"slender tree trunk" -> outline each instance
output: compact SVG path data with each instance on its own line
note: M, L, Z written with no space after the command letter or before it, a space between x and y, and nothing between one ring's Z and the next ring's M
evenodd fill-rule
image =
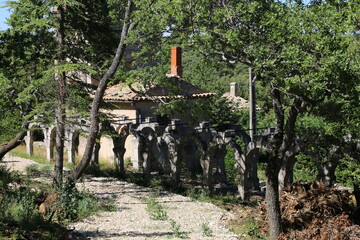
M249 133L251 140L251 142L255 142L254 136L256 135L257 122L256 115L256 88L255 86L256 76L253 71L251 67L248 68L249 74L249 99L250 103L249 108ZM249 177L249 188L252 190L256 190L260 189L259 181L257 173L257 167L259 156L259 149L255 149L246 154L246 158L249 158L249 161L247 161L249 165L249 171L248 169Z
M266 203L269 221L270 239L274 240L278 239L279 236L282 231L282 227L281 216L279 196L278 169L279 169L278 164L279 160L275 151L271 156L267 165L266 172L267 179L266 180Z
M278 175L279 183L279 190L281 190L285 187L288 186L293 183L293 168L296 161L295 157L296 153L295 148L292 146L285 154L283 158L281 167Z
M55 78L56 87L57 93L57 103L55 111L56 125L56 153L55 157L54 178L54 183L59 186L62 186L63 172L64 148L65 132L65 122L66 118L65 105L65 96L66 78L63 72L58 73L58 69ZM58 58L55 62L55 66L61 64L65 61L63 46L64 48L64 16L63 7L59 6L57 10L57 17L59 26L56 32L57 47L59 52Z
M91 108L90 117L90 128L87 142L84 154L79 164L76 168L72 173L70 177L72 180L76 180L80 178L82 174L85 169L89 164L98 132L99 130L99 107L103 97L108 82L110 78L114 75L123 56L125 48L125 40L128 35L130 27L129 20L131 9L132 1L128 0L124 19L123 24L122 31L119 44L117 48L115 56L112 63L110 67L100 81L93 100Z
M267 210L269 222L270 239L274 240L278 239L279 236L282 231L281 213L280 208L278 182L278 173L280 169L282 159L279 156L279 150L282 145L284 134L283 135L284 127L284 110L282 106L281 95L276 85L271 84L271 94L273 105L274 110L276 118L275 129L275 134L273 138L273 142L272 147L270 154L270 158L266 168L266 196Z
M28 128L29 124L28 119L23 119L22 125L21 127L22 131L18 133L15 137L8 142L2 146L0 148L0 162L6 154L13 149L20 145L27 133L26 129Z

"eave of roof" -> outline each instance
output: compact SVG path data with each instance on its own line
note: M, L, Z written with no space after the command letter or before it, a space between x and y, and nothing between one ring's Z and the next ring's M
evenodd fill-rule
M181 93L172 95L169 90L163 87L153 86L145 90L143 86L138 84L129 86L130 85L115 85L108 88L105 92L103 99L106 101L119 102L147 101L168 100L181 99L204 98L208 98L217 94L213 93L209 93L198 87L177 77L170 77L178 87Z

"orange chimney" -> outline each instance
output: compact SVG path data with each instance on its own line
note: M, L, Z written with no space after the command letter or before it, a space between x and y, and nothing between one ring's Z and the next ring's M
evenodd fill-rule
M182 62L181 64L182 56L182 51L181 47L172 47L171 50L171 71L170 75L174 76L178 76L178 77L182 78Z

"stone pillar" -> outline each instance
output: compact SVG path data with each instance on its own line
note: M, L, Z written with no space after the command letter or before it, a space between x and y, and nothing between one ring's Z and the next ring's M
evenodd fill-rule
M205 155L201 158L200 162L203 170L203 183L206 189L207 188L211 193L213 190L212 171L213 165L213 154L209 151L205 153Z
M68 163L73 164L75 163L75 153L72 141L68 140L70 141L67 141L67 151L68 159Z
M171 171L171 176L177 187L180 183L181 163L181 160L179 152L176 143L171 143L169 147L169 156Z
M243 154L239 145L233 141L230 141L229 144L230 147L234 153L236 161L235 168L237 169L238 175L238 191L240 198L244 201L250 200L249 199L249 195L248 176L247 178L248 172L248 167L246 163L245 155Z
M149 176L151 172L150 152L149 142L145 142L147 143L141 145L143 146L140 150L141 154L140 155L142 159L143 171L143 173L147 176Z
M124 137L112 137L114 146L113 150L115 158L116 167L120 174L124 174L125 172L124 159L124 155L126 151L125 144L126 136L122 136Z
M51 128L46 128L44 131L44 141L46 152L46 159L49 163L53 157L53 152L51 146L52 148L51 143Z
M171 169L168 156L168 150L166 144L162 138L161 137L157 137L157 141L156 144L158 152L158 159L160 167L160 169L163 173L170 174L171 170Z
M255 144L254 142L250 142L248 145L247 149L248 149L245 158L246 156L246 163L248 167L248 171L249 177L248 176L249 189L254 190L260 190L259 180L257 172L257 165L259 160L260 152L259 154L259 149L257 149Z
M100 164L99 163L99 152L101 145L100 147L100 143L99 139L97 139L94 145L94 147L92 156L91 160L91 164L96 165Z
M141 145L140 140L138 136L136 136L132 139L133 155L133 168L137 170L142 170L142 161L140 155L140 149Z
M27 154L31 156L33 155L33 140L32 133L31 131L27 131L27 134L25 138L26 148Z
M170 164L170 171L171 169L170 176L172 177L175 186L179 186L180 182L181 164L181 160L180 153L178 148L178 144L176 138L168 133L164 136L164 139L167 145L169 162Z
M52 160L53 156L53 152L51 148L51 142L49 138L48 138L44 139L44 140L46 151L46 160L50 162Z
M66 139L65 144L66 142L67 153L68 163L73 164L75 164L75 152L74 139L74 135L75 133L68 131L67 131L66 135Z
M217 164L217 170L216 175L217 173L217 179L221 185L226 184L227 182L227 180L225 168L225 163L224 159L227 152L226 149L225 145L219 145L216 150L215 153L214 159Z

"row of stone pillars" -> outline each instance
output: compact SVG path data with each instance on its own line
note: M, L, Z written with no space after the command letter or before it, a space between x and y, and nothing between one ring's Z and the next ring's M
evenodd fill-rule
M201 166L203 174L203 183L205 187L212 191L214 186L214 178L221 184L226 184L227 180L226 176L224 159L227 151L226 145L234 152L236 160L236 167L239 179L238 188L241 198L247 199L249 190L251 189L258 188L259 184L256 165L257 161L258 153L256 149L261 147L253 143L248 136L239 126L235 125L230 129L225 131L220 132L213 129L208 122L204 122L195 127L180 124L179 120L172 120L170 124L166 126L162 126L148 118L145 123L135 124L128 122L124 122L120 124L116 124L104 123L103 126L112 136L114 146L113 150L117 168L120 173L125 173L124 163L125 145L126 138L131 134L134 137L132 141L133 149L133 166L146 175L150 175L152 159L155 159L157 163L164 173L170 174L176 186L180 184L180 174L184 159L184 152L187 152L187 156L195 156L195 151L200 156L198 160ZM79 130L67 129L66 134L65 144L68 154L68 161L74 164L79 136ZM40 126L44 134L44 143L46 150L48 160L53 159L53 151L55 144L55 127ZM33 154L33 144L32 131L29 131L26 138L26 143L28 154ZM99 141L97 141L92 159L93 163L98 163L99 150L101 147ZM244 142L246 147L243 151L235 139L236 137L240 137ZM192 173L194 165L195 158L191 158L192 163L188 164ZM214 177L213 172L214 166L216 170Z

